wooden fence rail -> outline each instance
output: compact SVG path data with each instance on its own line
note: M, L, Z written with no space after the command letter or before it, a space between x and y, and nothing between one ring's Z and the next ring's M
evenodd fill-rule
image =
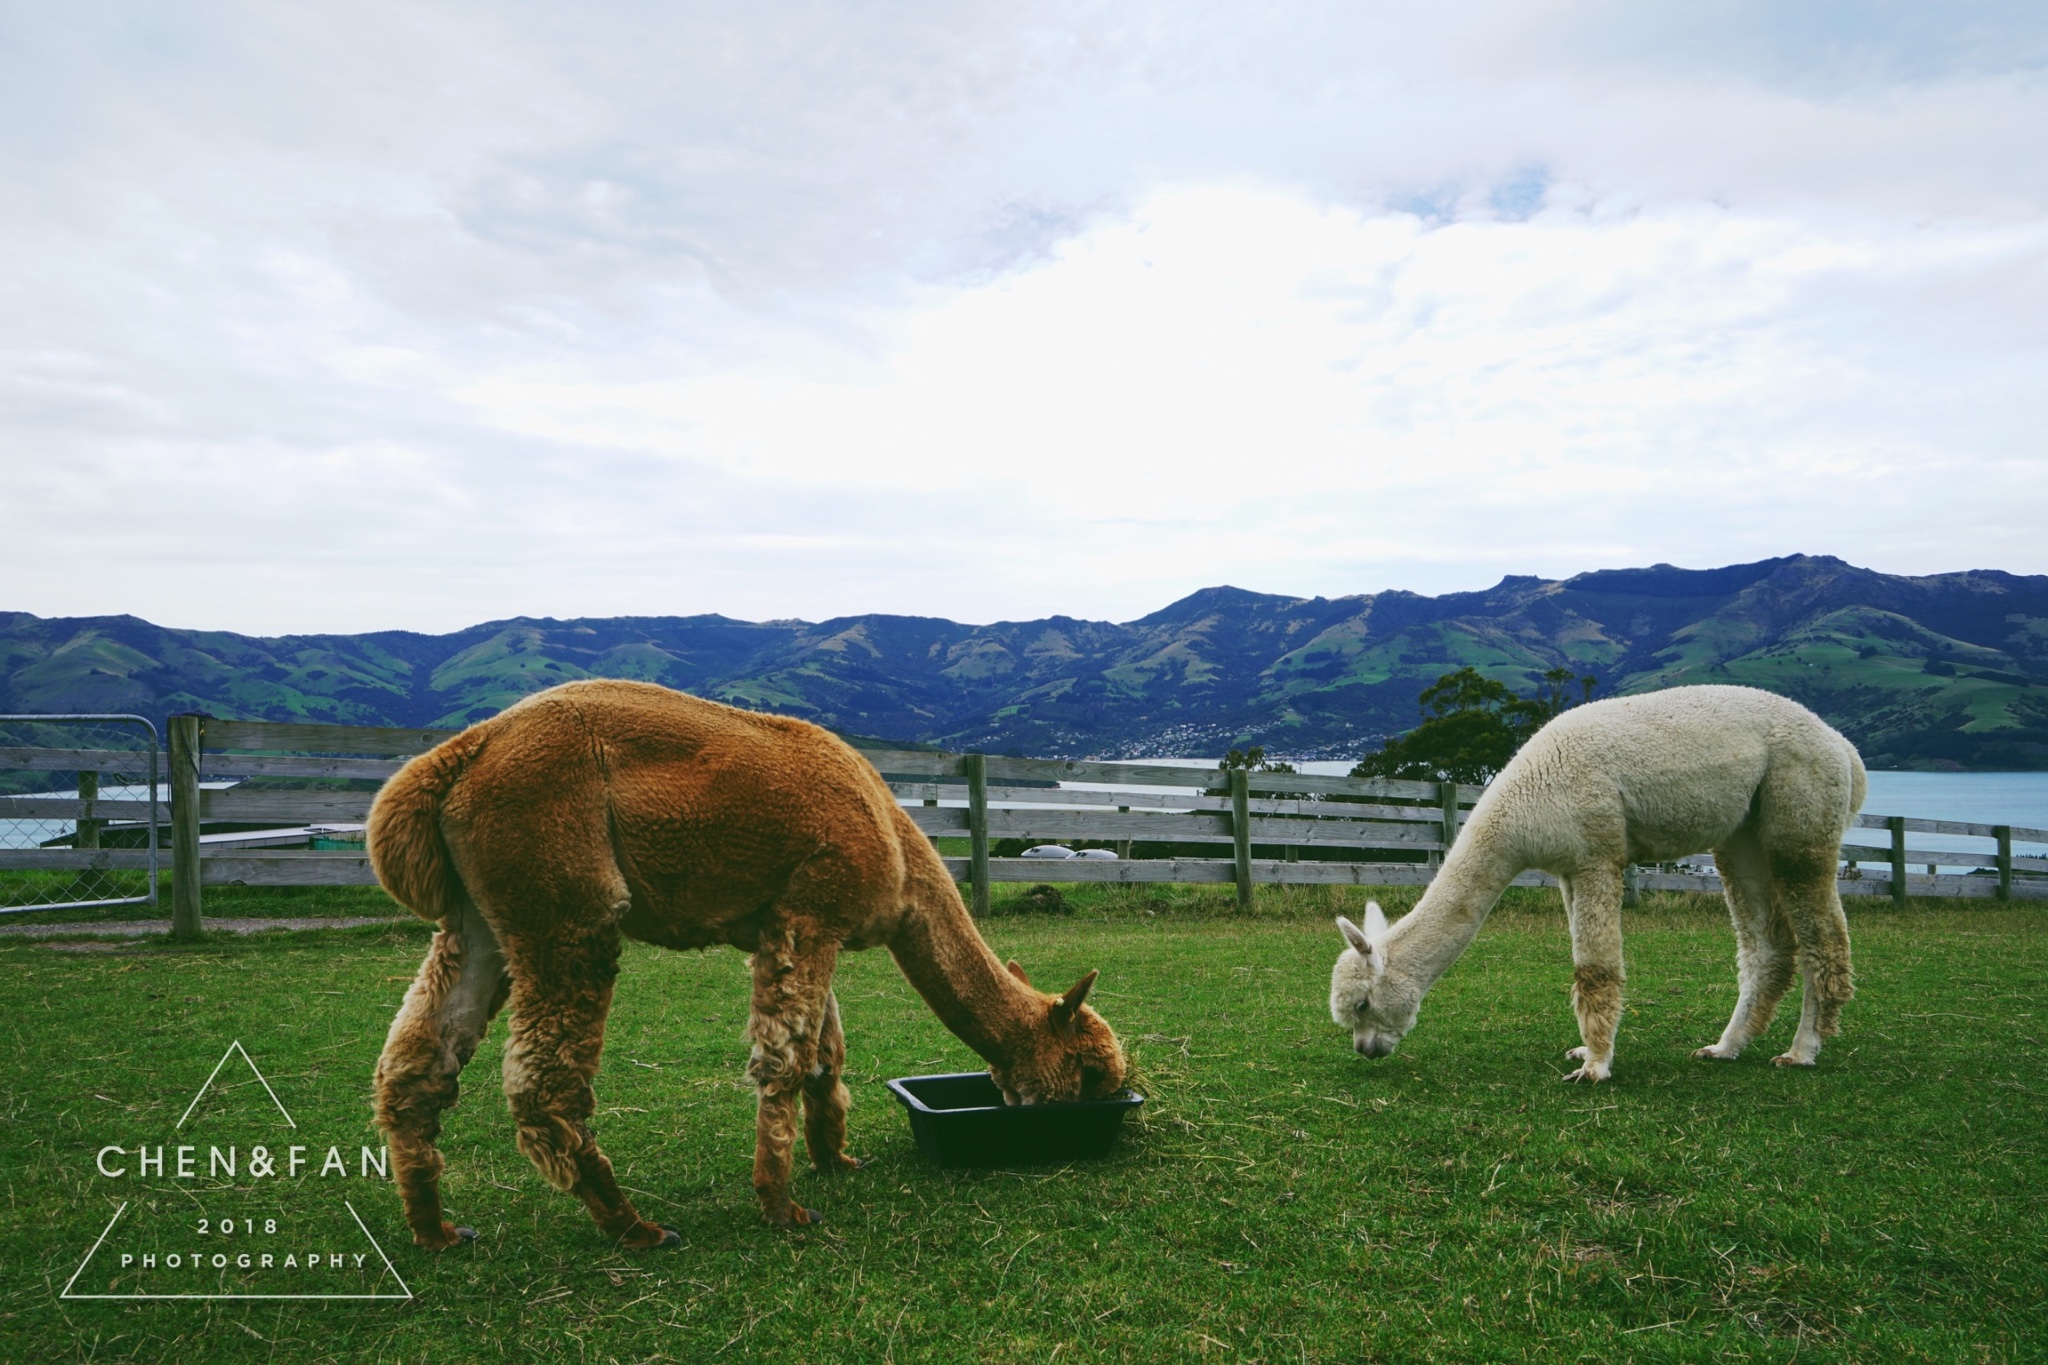
M982 914L993 882L1232 883L1248 905L1258 884L1411 885L1427 883L1482 790L1474 786L1288 773L1227 773L1203 767L1015 758L897 750L865 750L917 827L935 840L964 840L967 852L944 859ZM454 731L250 722L181 715L170 724L174 927L197 932L203 887L211 885L371 885L375 880L361 848L252 847L288 839L309 845L324 831L361 824L380 782ZM2048 856L2013 855L2014 841L2048 846L2048 830L1865 814L1856 827L1886 832L1885 844L1844 844L1842 894L2048 898ZM82 771L132 762L133 756L37 747L0 750L0 770ZM128 865L144 856L119 848L0 851L0 869ZM67 819L85 813L81 799L41 794L0 798L0 819ZM996 842L1114 844L1116 858L1030 858L995 855ZM1718 878L1702 872L1642 870L1633 879L1640 889L1718 891ZM1908 843L1908 833L1983 838L1994 845L1982 853L1930 849ZM110 800L91 803L99 826L146 814L147 802ZM1972 872L1925 875L1914 868L1972 868ZM1555 884L1543 874L1527 873L1517 884ZM1158 856L1129 856L1138 845L1161 851ZM1218 857L1188 856L1198 847L1215 847ZM201 787L202 778L238 785Z

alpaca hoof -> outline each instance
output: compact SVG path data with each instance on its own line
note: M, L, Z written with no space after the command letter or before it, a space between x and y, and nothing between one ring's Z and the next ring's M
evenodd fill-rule
M1610 1071L1604 1068L1598 1068L1588 1065L1565 1075L1562 1079L1568 1083L1599 1083L1609 1078Z
M822 1225L825 1221L821 1212L792 1203L788 1207L787 1213L780 1217L766 1217L770 1226L791 1229L809 1226Z
M862 1170L867 1163L858 1158L842 1153L831 1158L815 1168L822 1174L834 1174Z
M1791 1053L1785 1053L1772 1058L1772 1065L1778 1067L1798 1067L1811 1068L1817 1065L1817 1059L1803 1059Z
M1571 1048L1564 1054L1568 1060L1574 1060L1582 1062L1588 1060L1588 1050L1583 1046Z
M479 1235L474 1228L459 1227L443 1223L437 1232L429 1233L415 1232L414 1240L417 1246L431 1252L440 1252L476 1240Z
M1728 1052L1720 1050L1717 1045L1709 1045L1696 1050L1691 1054L1694 1060L1731 1061L1735 1060L1741 1055L1737 1052Z
M617 1239L616 1245L623 1251L633 1252L650 1250L680 1245L682 1238L680 1232L665 1225L642 1221Z

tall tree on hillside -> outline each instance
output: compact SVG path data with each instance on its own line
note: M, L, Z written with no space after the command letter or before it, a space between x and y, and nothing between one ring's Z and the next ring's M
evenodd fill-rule
M1542 725L1575 703L1591 699L1597 679L1560 666L1546 671L1536 697L1524 698L1469 666L1442 676L1418 695L1423 717L1415 731L1388 741L1380 752L1362 759L1350 775L1481 784L1489 781Z

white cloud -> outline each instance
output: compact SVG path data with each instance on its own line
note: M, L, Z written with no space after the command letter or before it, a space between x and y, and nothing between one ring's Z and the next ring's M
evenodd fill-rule
M1129 618L1206 582L1302 593L1475 586L1507 571L1552 573L1661 559L1704 565L1805 549L1908 572L1980 565L2048 572L2028 508L2042 495L2048 167L2031 144L2048 117L2042 21L2032 9L1981 4L1925 14L1743 4L1678 10L1508 2L1375 12L1359 7L850 7L545 10L371 4L342 13L241 6L33 16L0 72L0 609L111 611L242 629L446 628L495 615L703 611L767 617L894 609L981 619L1055 612Z
M496 376L464 391L487 421L520 434L594 448L636 450L770 484L970 495L996 489L1016 535L1070 521L1179 527L1193 544L1252 502L1286 524L1388 522L1373 538L1407 560L1486 554L1501 535L1563 568L1589 519L1642 517L1642 528L1620 541L1639 554L1675 541L1692 554L1740 555L1829 535L1812 521L1851 489L1848 506L1939 495L1956 463L2020 462L1999 476L2010 497L2040 492L2029 432L2048 407L2010 362L2011 336L1971 336L1981 295L2000 288L2017 327L2048 299L2014 287L2048 260L2048 228L1875 226L1853 233L1689 203L1612 218L1560 207L1514 224L1476 221L1429 227L1412 216L1316 209L1267 191L1208 189L1157 196L1124 221L1071 241L1046 266L952 297L910 319L895 351L865 375L741 374L620 385ZM1756 504L1759 522L1687 531L1669 513L1722 498ZM1957 387L2005 367L1995 386L2031 417L1955 411ZM1347 548L1296 544L1264 561L1340 591L1317 563ZM1440 537L1471 521L1483 545Z

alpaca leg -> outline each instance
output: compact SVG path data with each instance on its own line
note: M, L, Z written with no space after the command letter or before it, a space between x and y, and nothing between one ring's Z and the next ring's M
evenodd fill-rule
M1567 877L1559 877L1559 890L1568 925L1573 924L1573 907L1572 880ZM1584 1061L1587 1056L1587 1049L1583 1046L1568 1049L1565 1055L1568 1060Z
M846 1118L852 1097L843 1082L845 1043L836 997L828 991L815 1062L803 1081L806 1144L813 1167L827 1173L860 1168L861 1162L845 1152Z
M1758 794L1758 831L1769 862L1773 918L1784 922L1796 944L1797 964L1806 984L1801 1021L1790 1050L1773 1061L1780 1065L1813 1065L1824 1038L1838 1031L1840 1010L1854 993L1847 921L1842 912L1836 879L1841 837L1860 784L1852 755L1834 755L1776 767Z
M789 1191L799 1098L818 1063L831 998L830 981L836 963L837 945L830 942L801 946L785 934L764 933L751 959L753 991L749 1030L753 1043L748 1069L757 1089L757 1140L753 1178L765 1221L778 1227L822 1222L822 1214L791 1202ZM843 1107L839 1110L843 1142ZM832 1080L838 1087L836 1062Z
M1621 936L1622 869L1618 866L1583 874L1570 883L1567 902L1574 961L1573 1003L1584 1046L1567 1054L1581 1061L1581 1067L1564 1078L1569 1081L1599 1082L1611 1076L1614 1043L1622 1011L1624 973Z
M1817 1027L1819 997L1810 980L1805 981L1799 1022L1791 1045L1787 1051L1772 1058L1773 1066L1815 1066L1822 1039Z
M1559 877L1559 887L1562 904L1566 914L1568 926L1574 923L1572 880L1567 877ZM1583 1062L1587 1059L1588 1049L1583 1045L1566 1050L1566 1059Z
M509 991L504 959L494 933L473 906L466 906L439 930L394 1022L376 1069L374 1084L376 1119L385 1133L408 1222L418 1246L437 1251L476 1236L472 1229L454 1227L445 1221L438 1187L443 1160L435 1145L442 1111L457 1104L460 1072L472 1056Z
M592 1078L598 1070L620 952L620 937L609 921L595 927L566 927L543 939L513 939L508 944L513 982L511 1036L504 1055L504 1085L520 1148L550 1184L581 1199L605 1235L630 1251L680 1241L680 1234L642 1219L618 1186L611 1166L587 1124L595 1109Z
M1804 984L1801 1018L1790 1050L1772 1059L1775 1065L1811 1066L1815 1064L1824 1039L1838 1032L1841 1009L1853 995L1853 974L1848 929L1830 864L1825 878L1809 878L1785 891L1785 917L1798 944L1798 961Z
M1765 1033L1792 981L1796 963L1794 943L1790 928L1775 903L1772 879L1761 848L1753 834L1742 833L1715 849L1716 866L1721 876L1737 940L1738 1000L1720 1040L1693 1053L1699 1059L1734 1060L1755 1038Z

